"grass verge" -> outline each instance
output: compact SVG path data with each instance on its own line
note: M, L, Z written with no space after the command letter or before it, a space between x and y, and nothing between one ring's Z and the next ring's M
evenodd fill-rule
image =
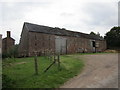
M3 60L3 74L7 76L7 78L11 78L9 80L15 81L10 84L11 86L7 87L8 89L9 87L14 88L57 88L69 79L75 76L79 73L80 73L84 65L84 62L81 60L77 58L75 58L72 56L64 55L60 57L61 65L61 70L58 70L58 68L57 63L52 66L45 74L44 71L53 61L48 60L46 57L38 57L38 65L39 75L35 75L34 66L34 57L22 58L18 58L14 59L10 58L5 60ZM5 82L5 83L9 84L10 83ZM4 79L2 80L4 81ZM3 85L5 87L6 89L6 87Z

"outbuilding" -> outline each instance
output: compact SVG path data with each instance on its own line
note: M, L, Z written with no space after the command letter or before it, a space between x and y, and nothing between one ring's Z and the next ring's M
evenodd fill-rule
M95 35L87 34L79 32L78 32L67 30L63 28L62 29L55 27L55 28L47 26L39 25L26 22L25 22L23 26L22 32L21 35L19 46L19 55L22 56L34 56L34 53L37 52L37 55L43 55L45 51L50 51L55 53L64 54L80 53L87 52L101 52L105 50L106 48L106 42L102 37Z
M15 45L15 41L11 36L11 32L9 31L7 31L7 37L3 38L2 41L2 53L6 53L4 54L8 53L9 53L9 52L13 47Z

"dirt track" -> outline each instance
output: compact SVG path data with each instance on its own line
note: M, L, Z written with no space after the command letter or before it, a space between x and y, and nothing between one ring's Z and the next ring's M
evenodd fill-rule
M83 59L85 62L85 66L82 72L77 76L71 79L62 86L60 87L63 88L118 88L118 54L114 54L114 53L112 54L105 54L89 55L85 55L77 56L77 58L83 58Z

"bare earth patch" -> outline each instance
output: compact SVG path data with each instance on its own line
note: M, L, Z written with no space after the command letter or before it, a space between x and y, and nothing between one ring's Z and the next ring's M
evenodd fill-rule
M28 62L20 62L16 63L9 63L5 65L2 65L7 67L11 66L23 64L26 64Z
M20 63L15 63L15 65L21 64L25 64L27 62L18 62Z
M118 54L116 53L113 53L109 54L104 54L90 55L86 55L76 56L76 58L83 58L83 59L85 62L85 66L83 71L77 76L71 79L62 86L59 88L118 88Z

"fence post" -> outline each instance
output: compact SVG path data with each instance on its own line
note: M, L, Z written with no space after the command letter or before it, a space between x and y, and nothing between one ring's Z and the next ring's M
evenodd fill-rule
M38 63L37 58L37 54L36 54L34 59L35 63L35 74L38 75Z
M58 53L58 68L60 71L60 55Z

